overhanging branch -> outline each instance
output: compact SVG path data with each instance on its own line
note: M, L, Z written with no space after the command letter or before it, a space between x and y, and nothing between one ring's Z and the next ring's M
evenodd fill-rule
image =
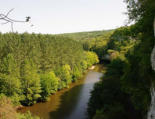
M0 14L0 20L5 22L1 23L3 25L10 23L11 27L11 31L13 32L13 27L14 23L19 22L24 23L25 22L29 22L31 18L30 16L26 17L26 19L24 21L18 20L13 19L9 17L9 14L15 9L12 9L8 11L7 14Z

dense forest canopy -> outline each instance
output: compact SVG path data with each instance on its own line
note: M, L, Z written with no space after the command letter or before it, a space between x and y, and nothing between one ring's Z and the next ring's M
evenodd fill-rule
M104 30L102 31L96 31L86 32L72 33L60 34L61 36L65 36L80 42L81 44L82 42L83 48L83 49L87 51L91 51L95 52L98 56L101 62L104 58L105 54L105 50L107 46L107 44L109 40L111 35L113 34L114 30Z
M95 31L82 32L72 33L58 34L59 35L66 36L73 39L73 40L82 41L90 40L91 39L102 36L110 32L113 32L115 30L113 29L114 30L109 30Z
M7 33L5 34L0 34L0 94L3 100L5 99L4 95L10 98L14 105L19 105L20 103L24 105L31 105L39 101L46 101L50 95L54 93L58 90L68 87L70 83L74 82L81 77L84 72L91 66L96 63L98 63L98 59L97 55L93 52L88 51L84 51L81 43L66 37L60 36L49 35L35 34L30 34L26 33L22 34L14 33ZM0 106L0 109L4 107ZM0 112L0 118L2 115Z

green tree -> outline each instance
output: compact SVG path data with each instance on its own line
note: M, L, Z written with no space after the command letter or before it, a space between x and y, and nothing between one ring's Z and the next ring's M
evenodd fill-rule
M89 52L85 52L85 53L87 64L88 67L93 66L91 65L95 64L99 62L98 55L97 57L96 53L88 51Z
M20 72L22 81L22 85L23 85L22 87L23 93L25 96L25 98L24 103L28 105L32 105L33 104L37 102L35 101L39 100L37 99L41 97L40 95L41 91L40 80L39 75L38 75L36 70L34 64L28 60L26 60L22 63Z
M73 81L75 81L81 77L82 73L82 68L79 66L74 66L72 73L72 77ZM84 66L84 68L85 68L85 67Z
M61 80L65 82L66 84L66 86L72 82L71 71L71 69L69 65L67 64L62 66L61 76Z
M1 66L0 71L0 92L5 94L9 96L15 95L16 94L20 94L21 92L21 84L19 78L19 71L16 63L14 58L12 54L8 54L7 57L6 57L2 60L0 66L1 64L0 68Z
M53 93L54 93L58 90L59 78L58 79L52 70L51 72L43 74L41 74L40 78L41 76L41 85L42 89L41 96L42 100L46 100L44 101L48 100L48 96Z

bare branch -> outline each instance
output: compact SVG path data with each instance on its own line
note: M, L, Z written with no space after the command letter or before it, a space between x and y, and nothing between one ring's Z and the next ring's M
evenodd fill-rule
M30 16L26 17L25 21L17 20L13 19L9 17L8 18L9 14L15 9L12 9L8 11L6 15L4 14L0 14L0 20L7 21L3 23L2 24L2 25L10 23L11 25L11 29L13 33L13 25L15 22L19 22L24 23L25 22L29 22L31 18Z
M14 9L14 8L10 10L6 15L7 17Z
M5 20L8 20L12 22L25 22L27 21L23 21L15 20L10 18L9 19L6 15Z

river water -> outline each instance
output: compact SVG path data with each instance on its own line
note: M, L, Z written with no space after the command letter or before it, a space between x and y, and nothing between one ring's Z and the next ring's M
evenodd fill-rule
M99 67L101 66L96 66L97 69L95 70L89 70L83 77L83 78L74 83L70 85L70 88L62 90L58 92L50 97L50 101L42 103L38 103L32 106L28 107L24 107L24 108L20 110L20 112L24 112L29 111L33 114L37 115L41 117L41 119L86 119L87 115L87 104L89 100L90 96L90 91L92 90L95 83L100 80L100 78L102 75L99 70L100 69Z

